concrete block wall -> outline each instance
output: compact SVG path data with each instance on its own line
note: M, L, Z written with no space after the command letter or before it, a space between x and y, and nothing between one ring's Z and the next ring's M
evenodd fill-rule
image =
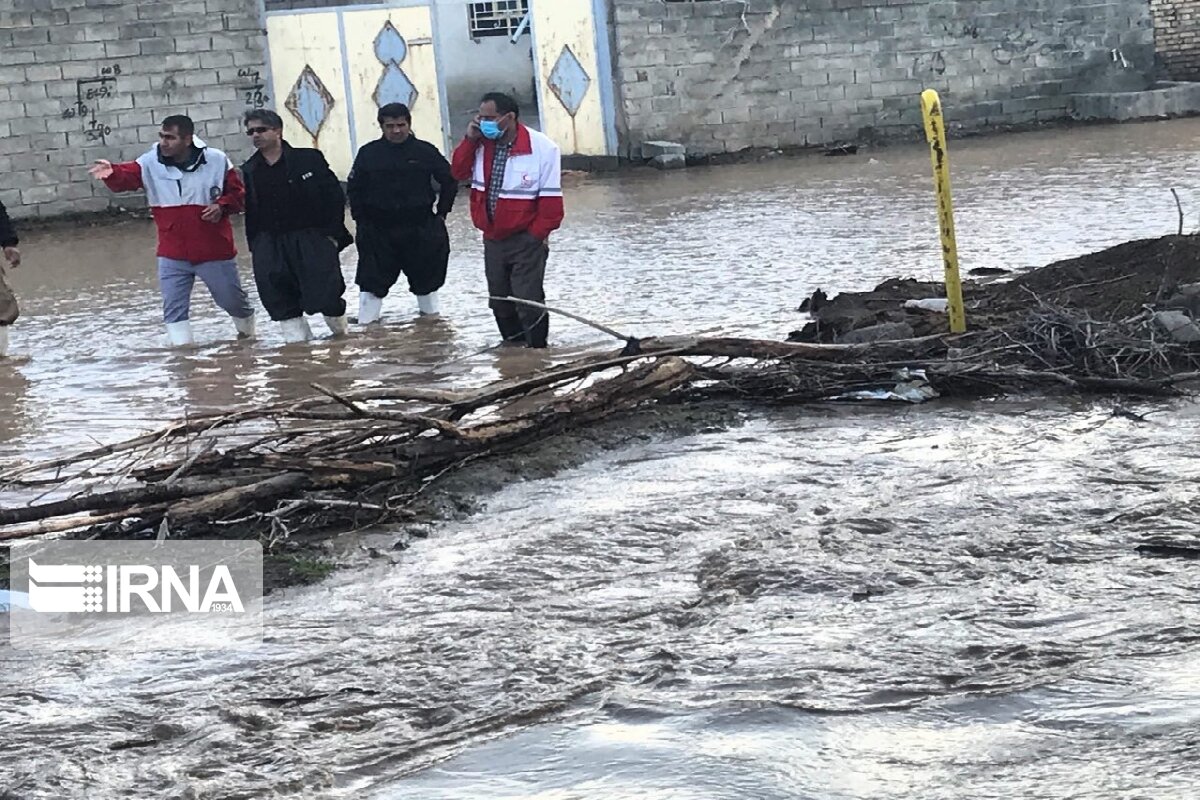
M248 108L274 105L266 89L265 44L259 0L7 0L0 11L0 198L16 218L100 211L115 205L139 205L139 198L116 197L90 179L86 168L96 159L131 160L155 143L161 119L171 113L184 113L195 119L199 135L237 160L249 153L239 116Z
M818 145L876 137L921 136L920 91L931 87L941 92L951 128L976 130L1067 117L1074 92L1135 90L1150 86L1154 71L1154 32L1147 0L964 0L613 0L617 79L624 144L635 155L640 142L665 139L683 142L692 153L735 152L746 148Z
M1156 47L1165 76L1176 81L1200 81L1200 0L1150 0L1156 35Z

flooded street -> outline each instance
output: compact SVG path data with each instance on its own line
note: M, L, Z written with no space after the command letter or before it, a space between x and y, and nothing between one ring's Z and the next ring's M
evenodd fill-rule
M549 301L634 335L711 331L781 338L804 322L794 310L812 289L858 290L894 275L936 278L941 270L928 150L918 146L881 149L843 158L810 157L666 174L645 170L615 178L567 178L568 219L554 237L546 290ZM306 393L315 378L344 389L395 381L465 383L492 379L501 371L521 372L538 362L525 353L463 358L497 342L494 326L486 306L481 243L470 225L464 196L451 219L453 254L443 300L446 321L287 348L257 303L261 341L249 347L234 344L231 324L199 286L192 299L198 350L182 355L166 348L155 276L153 224L148 221L24 236L25 265L12 276L25 314L12 331L13 352L30 360L3 373L0 396L0 442L22 457L77 443L81 430L103 442L191 412L259 403ZM1022 268L1080 254L1123 241L1175 232L1178 215L1169 188L1179 188L1191 229L1200 224L1200 156L1194 149L1200 122L1187 120L1168 123L1095 128L955 142L952 152L962 267ZM573 321L553 320L551 342L576 355L579 347L613 342ZM387 321L409 325L416 312L413 296L399 290L384 305ZM357 311L353 248L343 253L352 316ZM243 253L244 276L253 293L247 258ZM312 329L324 336L324 324L317 318Z
M0 798L284 797L563 800L638 798L1191 798L1200 746L1200 570L1192 561L1145 558L1135 547L1155 535L1195 541L1200 409L1190 401L1157 406L1142 424L1112 415L1112 403L1018 399L911 407L807 407L747 413L738 425L675 437L637 437L555 477L512 481L473 516L441 526L407 550L271 598L265 646L253 653L27 655L0 645ZM416 304L403 290L387 299L384 329L289 347L260 310L260 341L241 345L202 289L192 299L198 349L180 353L163 347L150 222L23 236L24 267L12 276L25 313L13 331L14 362L0 365L0 464L13 464L135 434L180 416L309 394L313 380L340 389L389 384L464 386L611 345L585 326L553 319L550 355L486 350L497 338L483 297L482 254L462 204L452 217L453 254L441 321L411 321ZM794 308L812 289L860 290L894 274L936 279L941 271L927 149L916 146L662 174L647 171L569 181L565 229L553 236L547 301L638 336L706 331L781 338L804 322ZM1026 267L1177 229L1171 186L1179 189L1192 231L1200 222L1200 120L993 137L952 145L962 267Z

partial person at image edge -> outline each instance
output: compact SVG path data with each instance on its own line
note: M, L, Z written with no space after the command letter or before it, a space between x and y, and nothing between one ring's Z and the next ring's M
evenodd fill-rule
M453 153L452 172L454 179L471 181L471 214L473 223L483 233L488 291L491 297L512 297L544 304L544 275L549 252L548 237L564 220L560 149L551 139L519 122L519 106L513 98L503 93L489 93L482 98L478 116L471 122L466 136ZM488 300L505 344L525 343L529 348L547 347L549 323L548 315L543 309L503 300Z
M7 356L9 340L8 329L19 316L19 307L15 294L5 280L4 269L0 265L0 358ZM0 201L0 245L5 259L12 268L20 267L21 257L18 247L19 239L5 206Z

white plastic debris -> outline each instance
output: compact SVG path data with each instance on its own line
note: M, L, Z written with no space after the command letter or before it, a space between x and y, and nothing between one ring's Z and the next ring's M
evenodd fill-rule
M904 303L904 307L910 309L917 309L940 313L947 313L948 309L948 299L944 298L928 298L924 299L919 299L909 300Z
M907 368L902 368L893 375L897 382L891 388L882 388L856 390L831 397L830 400L864 400L895 401L917 404L938 397L939 393L927 382L924 370L915 370Z

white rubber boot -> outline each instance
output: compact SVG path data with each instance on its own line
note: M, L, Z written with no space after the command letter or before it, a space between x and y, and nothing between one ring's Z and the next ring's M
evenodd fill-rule
M0 358L6 357L8 353L9 341L9 326L5 325L6 326L0 326Z
M169 341L171 345L177 347L190 345L194 343L192 328L188 319L180 322L166 323L166 328Z
M254 339L256 334L256 319L254 315L243 318L232 317L237 333L239 339Z
M440 303L437 291L424 295L417 295L419 314L423 316L431 316L440 314Z
M361 325L366 325L379 321L381 315L383 300L371 293L364 291L360 293L360 304L358 322Z
M346 315L335 317L326 315L324 318L329 329L334 336L345 336L348 332L348 319Z
M305 342L312 338L312 334L307 321L303 316L280 321L280 326L286 343L292 343Z

